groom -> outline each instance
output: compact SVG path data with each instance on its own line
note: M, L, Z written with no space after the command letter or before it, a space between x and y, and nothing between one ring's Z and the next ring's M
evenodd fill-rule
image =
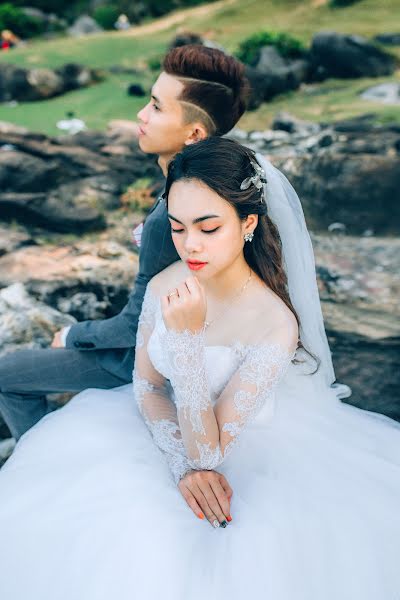
M90 387L109 389L132 381L132 374L137 326L146 287L151 278L179 258L172 242L165 206L160 197L148 215L142 232L138 275L128 302L120 314L110 319L80 322L55 334L51 349L20 351L0 358L0 411L13 436L17 439L49 411L45 394L57 392L77 392ZM166 175L168 161L186 145L195 143L211 135L223 135L233 127L244 112L248 88L243 65L233 58L218 50L196 45L173 48L165 57L162 71L153 87L150 101L138 114L140 122L139 145L144 152L159 155L158 163Z

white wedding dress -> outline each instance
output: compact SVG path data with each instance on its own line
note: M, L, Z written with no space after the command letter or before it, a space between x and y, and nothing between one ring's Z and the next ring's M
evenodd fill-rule
M250 304L260 300L249 295L249 306L242 305L230 320L231 327L204 334L173 334L165 329L157 298L149 287L142 312L135 373L135 398L130 385L114 390L89 389L77 395L65 407L47 416L23 437L0 473L0 596L1 600L240 600L244 598L274 600L398 600L400 596L400 425L391 419L341 404L332 390L313 375L304 375L304 364L291 363L292 351L285 336L271 340L259 322L252 329ZM227 528L213 529L207 521L198 520L185 503L174 481L191 468L212 468L224 473L234 491L231 507L232 521ZM222 427L221 444L206 443L213 436L213 405Z

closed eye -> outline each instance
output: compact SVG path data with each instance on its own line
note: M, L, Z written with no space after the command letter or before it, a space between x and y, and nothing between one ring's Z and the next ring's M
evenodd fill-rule
M211 230L200 230L204 233L207 234L211 234L217 231L220 227L220 226L217 227ZM177 229L171 228L171 231L174 233L181 233L185 230L183 229Z
M217 227L211 230L202 230L202 232L207 234L211 234L215 232L219 229L220 229L220 226Z

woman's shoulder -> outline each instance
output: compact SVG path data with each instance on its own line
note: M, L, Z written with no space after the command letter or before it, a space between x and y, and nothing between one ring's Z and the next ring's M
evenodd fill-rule
M256 322L260 337L260 343L263 339L266 343L277 343L291 351L296 349L298 343L299 333L299 327L297 319L293 312L280 297L264 285L263 287L255 290L253 299L255 310L252 321Z
M174 263L173 263L165 269L153 277L148 284L153 294L159 297L165 295L185 279L187 275L187 267L183 261L180 260Z

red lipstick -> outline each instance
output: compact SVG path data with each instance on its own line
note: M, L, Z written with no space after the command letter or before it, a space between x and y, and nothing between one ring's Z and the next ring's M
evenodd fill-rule
M208 264L206 262L202 262L195 260L186 260L187 264L190 269L196 271L201 269Z

